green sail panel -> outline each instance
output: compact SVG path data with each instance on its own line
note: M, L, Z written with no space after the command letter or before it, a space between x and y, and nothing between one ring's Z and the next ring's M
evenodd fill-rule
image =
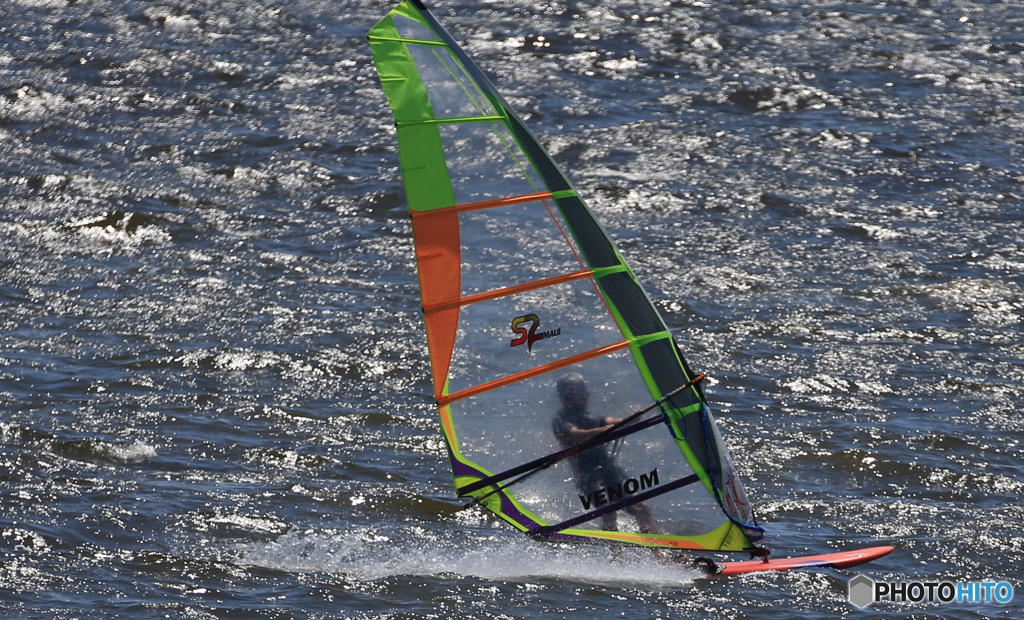
M485 76L420 1L405 0L367 33L376 66L395 119L400 162L413 229L428 348L439 415L459 496L471 497L520 530L539 538L578 541L609 541L660 547L733 551L753 551L763 535L698 385L679 390L693 378L659 314L597 219L550 156ZM651 410L581 451L576 447L582 430L590 432L645 408ZM651 403L678 391L657 408Z

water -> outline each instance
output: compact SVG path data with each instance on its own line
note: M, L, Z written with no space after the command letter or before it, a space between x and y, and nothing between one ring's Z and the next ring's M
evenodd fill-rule
M446 3L435 12L495 80L579 186L651 293L696 369L707 372L723 429L778 556L892 543L896 553L862 569L761 575L709 584L635 551L534 543L455 501L432 407L411 244L391 120L362 36L390 5L366 1L75 2L24 0L0 4L0 395L0 616L8 618L402 618L425 617L828 618L877 614L900 618L1020 618L1023 594L1007 605L881 604L863 613L846 602L846 579L861 572L878 579L1019 581L1022 551L1022 339L1024 236L1021 229L1024 9L1002 2L738 2Z

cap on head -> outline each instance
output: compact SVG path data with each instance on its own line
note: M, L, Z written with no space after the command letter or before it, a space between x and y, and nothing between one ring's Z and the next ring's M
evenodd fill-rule
M587 395L587 389L585 381L582 375L578 373L570 373L560 378L556 384L557 393L562 401L568 403L574 396L581 395Z

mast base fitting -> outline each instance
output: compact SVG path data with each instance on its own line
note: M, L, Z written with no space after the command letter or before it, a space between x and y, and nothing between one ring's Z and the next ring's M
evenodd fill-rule
M750 553L750 559L752 560L760 557L765 564L769 562L770 549L762 546L763 547L755 547Z
M711 558L702 556L695 559L689 564L694 568L702 572L707 576L713 576L723 571L724 567L718 564Z

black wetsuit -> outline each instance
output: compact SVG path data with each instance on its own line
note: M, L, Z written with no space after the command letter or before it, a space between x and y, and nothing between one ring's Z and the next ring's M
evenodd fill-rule
M609 444L600 444L578 453L568 458L576 479L576 485L580 493L588 494L599 489L619 486L626 478L624 472L616 465L608 451ZM602 427L601 420L590 417L585 409L562 408L552 421L553 432L563 449L569 448L579 442L573 442L569 432L574 428L582 430L590 430Z

